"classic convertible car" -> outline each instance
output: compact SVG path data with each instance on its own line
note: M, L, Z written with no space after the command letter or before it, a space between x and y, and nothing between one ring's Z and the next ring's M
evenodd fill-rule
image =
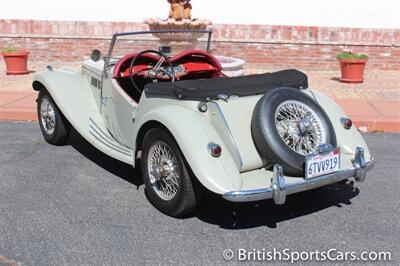
M358 181L363 181L374 162L365 142L346 114L329 98L318 91L309 88L307 77L303 72L292 69L269 73L236 77L225 77L220 62L210 53L211 31L149 31L149 32L114 33L107 56L101 56L100 51L94 50L90 59L85 61L80 71L64 68L56 70L49 66L47 71L34 75L33 89L39 92L37 108L40 127L46 141L55 145L64 145L72 126L95 147L111 157L136 167L135 163L139 158L146 194L153 205L161 211L172 216L182 216L194 211L200 200L205 188L232 202L241 202L271 199L277 204L284 204L288 195L353 178ZM208 34L207 50L189 50L171 55L172 46L158 44L149 51L143 35L171 33L179 34L190 33ZM117 52L117 43L122 43L122 55ZM143 42L143 51L134 51Z

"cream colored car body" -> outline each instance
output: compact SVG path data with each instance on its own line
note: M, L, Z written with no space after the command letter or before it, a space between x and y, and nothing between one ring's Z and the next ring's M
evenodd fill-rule
M207 102L208 111L203 113L198 110L199 102L160 98L147 98L143 92L139 103L134 102L119 86L113 78L106 78L103 71L104 61L87 60L80 71L64 68L56 70L51 69L34 76L34 88L38 90L45 87L51 95L61 111L71 124L85 139L102 152L118 160L135 166L136 159L140 154L141 135L155 123L162 124L174 137L193 172L200 182L208 189L220 195L230 191L252 190L271 186L273 172L263 168L262 161L253 143L250 124L254 107L261 96L238 97L232 96L227 101L219 100ZM353 167L352 159L355 155L356 147L364 148L366 159L372 158L368 148L362 137L355 127L346 131L339 120L346 116L339 106L329 98L318 91L307 89L302 91L315 99L325 110L331 120L335 130L338 145L341 149L341 169ZM223 151L221 157L215 158L210 155L207 147L210 142L220 144ZM299 178L285 177L286 184L296 183ZM112 74L112 67L106 71Z

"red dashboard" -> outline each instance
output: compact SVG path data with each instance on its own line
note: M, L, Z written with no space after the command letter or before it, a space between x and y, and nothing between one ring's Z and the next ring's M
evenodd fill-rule
M193 79L205 77L219 77L223 75L221 72L222 67L219 61L211 54L200 50L190 50L181 53L169 59L174 67L178 79ZM129 72L130 64L137 54L129 54L119 60L114 69L114 78L122 78L129 77ZM133 68L133 72L139 72L137 71L148 69L150 65L156 64L160 59L159 55L145 54L136 60L138 61ZM161 67L168 67L168 63L164 63Z

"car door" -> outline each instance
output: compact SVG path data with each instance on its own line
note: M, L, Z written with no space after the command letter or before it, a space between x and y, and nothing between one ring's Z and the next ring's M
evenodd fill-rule
M109 75L103 79L102 94L102 114L107 128L109 132L117 142L129 148L133 148L133 129L134 115L136 111L137 103L132 100L121 88L116 80Z

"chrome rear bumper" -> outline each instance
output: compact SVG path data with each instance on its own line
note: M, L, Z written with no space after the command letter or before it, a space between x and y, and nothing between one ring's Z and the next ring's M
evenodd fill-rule
M348 178L355 177L355 180L361 182L365 180L366 176L366 172L372 168L374 164L374 160L366 161L364 155L364 148L357 148L352 168L346 169L330 174L309 179L303 179L299 178L300 181L295 183L286 184L282 166L274 164L273 175L271 182L271 187L253 190L235 191L228 192L223 195L223 198L229 201L236 202L244 202L264 200L272 198L276 204L281 205L285 203L287 195L309 190L344 180Z

